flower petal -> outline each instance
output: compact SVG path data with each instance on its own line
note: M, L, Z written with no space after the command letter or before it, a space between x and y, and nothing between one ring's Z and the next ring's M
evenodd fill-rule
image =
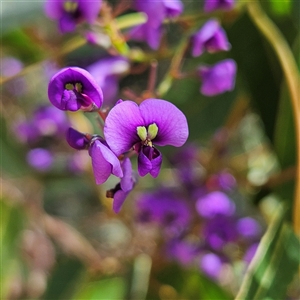
M109 177L111 173L118 177L122 177L123 175L119 160L109 148L98 140L96 140L89 149L89 153L92 159L92 165L95 178L97 184L101 184L105 182Z
M69 145L73 148L79 150L87 149L89 142L89 141L85 134L83 134L74 129L70 127L67 132L66 139Z
M117 155L119 155L129 150L135 143L139 142L139 138L136 132L136 127L145 125L142 119L138 105L132 101L123 101L114 106L109 113L107 117L105 122L104 133L106 141L113 152Z
M162 146L168 145L172 145L178 147L183 145L186 141L188 137L189 132L188 127L187 120L184 114L173 104L167 101L159 99L147 99L142 102L140 106L141 115L143 116L145 126L155 123L158 127L158 133L156 137L153 141L154 144Z
M121 188L124 192L127 192L133 189L134 182L132 174L132 166L131 162L129 158L125 158L122 164L122 168L124 176L123 177L120 182Z
M150 160L148 158L143 152L144 151L140 151L138 157L138 171L139 175L143 177L144 176L148 174L151 170L152 168L152 164Z
M115 213L119 213L124 202L128 194L128 192L124 192L123 190L119 190L115 193L113 203L113 209Z

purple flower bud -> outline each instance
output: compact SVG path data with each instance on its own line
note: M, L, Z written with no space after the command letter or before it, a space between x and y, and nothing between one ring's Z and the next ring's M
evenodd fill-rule
M235 1L233 0L205 0L204 7L204 11L207 12L212 12L212 11L220 9L221 10L228 10L232 9L235 3Z
M99 137L92 141L92 143L89 149L89 155L91 156L92 162L93 171L96 183L97 184L103 184L109 177L112 174L118 177L123 177L123 172L118 157L113 153L104 140Z
M219 277L221 269L222 269L222 262L221 258L217 255L213 253L208 253L204 255L203 255L200 262L200 267L203 272L210 277L214 279L216 279Z
M104 129L104 135L109 146L117 156L134 148L139 153L138 162L138 171L142 177L148 173L155 177L158 175L161 163L161 153L154 147L154 143L160 146L171 145L178 147L182 146L188 138L188 126L186 118L182 112L174 105L167 101L159 99L146 99L139 106L135 103L131 101L123 101L113 107L107 116Z
M27 154L27 161L29 164L30 165L37 170L40 171L45 172L43 171L48 171L52 165L53 161L53 156L50 151L47 150L42 148L37 148L30 150Z
M237 69L235 61L231 59L227 59L220 62L212 66L200 66L198 70L198 74L202 81L202 85L200 91L203 95L210 96L218 95L227 91L232 91L235 85L235 81L236 69Z
M221 215L226 216L230 216L234 214L235 210L235 205L229 197L225 194L221 192L217 191L208 194L204 196L197 200L196 207L196 209L200 216L207 218L212 218Z
M51 0L47 0L45 4L45 12L48 17L52 19L59 20L59 28L62 33L74 31L77 23L81 22L85 20L92 25L96 20L100 10L102 2L102 0L87 1L85 0L57 0L55 1Z
M66 139L69 145L73 148L77 150L89 149L88 148L90 143L90 139L88 138L86 134L83 134L72 128L69 128L67 132Z
M87 69L94 78L103 91L104 103L109 105L117 101L116 97L119 89L118 84L118 77L122 74L128 71L130 65L127 59L121 56L111 57L103 58L100 60L87 67Z
M76 111L80 109L88 110L90 111L96 108L97 109L101 107L103 100L103 96L101 88L98 85L93 77L86 70L76 67L68 67L63 69L53 76L49 84L48 89L48 96L51 103L59 109L64 110Z
M227 51L232 47L229 43L225 32L217 20L213 19L206 22L200 30L194 34L191 38L192 54L194 57L199 56L205 51L212 53L220 51Z

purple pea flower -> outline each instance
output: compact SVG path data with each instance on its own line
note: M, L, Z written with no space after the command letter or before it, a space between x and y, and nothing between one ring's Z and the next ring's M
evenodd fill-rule
M141 41L146 41L151 48L156 50L159 46L162 33L162 24L165 18L171 18L179 16L183 10L183 3L179 0L162 0L158 1L146 0L135 0L134 4L134 8L139 11L144 12L147 16L147 22L134 28L129 34L130 38Z
M47 105L42 105L35 110L32 115L30 121L26 121L18 123L15 127L15 131L17 135L22 142L33 143L44 137L54 137L64 135L66 131L69 126L69 122L64 112L59 110L53 106Z
M122 163L121 165L123 172L123 176L120 181L115 187L115 188L108 191L107 192L107 197L110 197L114 199L113 202L113 209L115 213L119 213L123 204L131 190L133 189L137 181L137 177L133 171L131 162L129 158L125 158Z
M48 96L51 103L58 108L62 110L76 111L80 109L89 111L100 108L103 102L103 96L102 91L90 73L83 69L76 67L68 67L63 69L54 75L50 81L48 88Z
M61 32L64 33L74 31L76 27L76 24L85 20L92 25L96 20L102 4L102 0L95 0L91 1L81 0L58 0L54 1L52 0L48 0L45 4L45 13L49 18L59 20L59 27Z
M261 232L261 227L258 222L254 219L250 217L246 217L242 218L237 221L237 229L240 235L248 239L258 238Z
M233 0L205 0L204 7L204 11L207 12L212 12L212 11L220 9L221 10L228 10L232 9L235 3L235 1Z
M203 95L208 96L212 96L217 95L223 93L227 91L232 91L235 85L235 81L236 69L237 69L235 61L231 59L227 59L220 62L212 66L200 66L198 70L198 74L202 81L202 85L200 91Z
M215 250L221 250L227 243L234 242L238 238L238 234L236 228L236 224L234 219L230 217L219 215L212 219L207 219L203 226L203 233L206 242L208 246Z
M212 53L220 51L225 51L229 50L231 46L228 41L226 34L224 30L220 25L218 21L213 19L206 22L201 29L191 36L191 40L192 52L192 56L196 57L201 55L205 51Z
M217 255L211 252L212 253L207 253L202 256L200 262L200 267L203 272L210 277L214 279L218 279L219 276L222 268L223 263L220 257Z
M117 156L132 149L136 150L138 154L138 172L140 176L144 176L149 173L154 177L158 177L162 161L162 156L159 150L154 147L154 143L160 146L170 145L178 147L182 146L186 142L188 135L188 125L185 115L174 105L167 101L159 99L146 99L138 106L134 101L120 101L112 108L107 117L104 128L104 134L108 144L111 149Z
M48 171L51 167L53 163L53 156L51 152L45 149L41 148L36 148L31 150L27 153L27 154L26 158L29 165L30 165L37 170L43 172Z
M69 128L67 135L67 141L71 147L80 150L88 148L89 154L92 160L92 166L96 184L103 184L109 177L112 174L118 177L123 177L123 174L119 159L116 156L110 149L104 139L99 136L92 136L83 134L79 132L72 128Z
M189 224L191 217L190 210L186 203L175 195L172 191L167 190L159 190L154 193L150 193L141 195L137 202L137 208L138 220L143 223L155 223L163 227L165 233L169 236L177 236L181 234Z
M227 195L223 193L218 191L214 191L198 199L196 203L196 209L200 216L201 216L205 218L213 218L219 216L231 216L234 214L235 210L235 205L232 201Z
M104 103L109 105L116 101L116 97L118 92L118 77L129 69L129 63L127 59L121 56L117 56L115 57L111 57L103 58L100 60L87 67L87 70L94 78L103 91Z

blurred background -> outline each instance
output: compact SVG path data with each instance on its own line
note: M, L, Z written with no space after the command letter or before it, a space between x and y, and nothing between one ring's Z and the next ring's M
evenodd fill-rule
M299 181L297 174L296 142L300 137L295 135L294 116L299 114L293 112L289 80L281 57L292 57L297 71L300 63L299 38L300 2L296 0L237 1L231 10L204 13L204 1L183 0L184 10L179 18L164 23L164 34L159 48L155 51L144 42L130 40L128 31L143 21L130 2L114 0L103 3L98 23L93 30L98 33L96 41L87 40L88 24L79 24L76 31L63 34L58 30L57 21L49 19L45 14L43 1L9 1L1 3L1 263L1 299L159 299L164 300L187 299L300 299L299 271L300 251L295 214L297 200L295 189ZM60 111L49 103L47 92L49 80L63 66L77 66L87 69L93 64L104 60L109 55L126 59L103 66L97 79L104 92L104 108L110 108L119 98L138 101L155 96L172 102L184 112L188 121L190 134L187 143L181 148L165 147L160 149L164 158L159 178L139 177L134 189L128 196L119 214L112 212L112 199L106 197L106 191L112 189L119 181L113 176L101 186L96 185L88 152L73 150L65 140L65 132L71 126L82 132L102 135L98 114ZM218 19L226 32L231 48L229 52L206 53L194 58L189 51L182 52L182 45L188 46L188 36L210 18ZM228 58L235 60L237 68L234 90L210 97L200 94L201 83L194 72L199 65L211 65ZM113 38L117 31L119 45ZM131 161L136 171L136 158Z

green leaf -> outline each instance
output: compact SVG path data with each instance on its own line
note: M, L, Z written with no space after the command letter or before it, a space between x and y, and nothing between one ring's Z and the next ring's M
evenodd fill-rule
M241 287L236 299L254 300L265 299L284 299L288 287L297 271L300 260L299 251L300 247L300 243L294 234L289 224L285 220L286 212L287 211L280 206L274 219L271 223L261 242L253 259L248 269Z
M292 1L290 0L279 0L281 1L275 0L270 0L270 3L272 11L276 14L281 15L286 15L290 13L292 5Z
M126 288L124 279L120 277L116 277L112 278L109 278L96 281L89 281L84 284L76 295L73 299L98 300L111 300L124 299L125 292Z

